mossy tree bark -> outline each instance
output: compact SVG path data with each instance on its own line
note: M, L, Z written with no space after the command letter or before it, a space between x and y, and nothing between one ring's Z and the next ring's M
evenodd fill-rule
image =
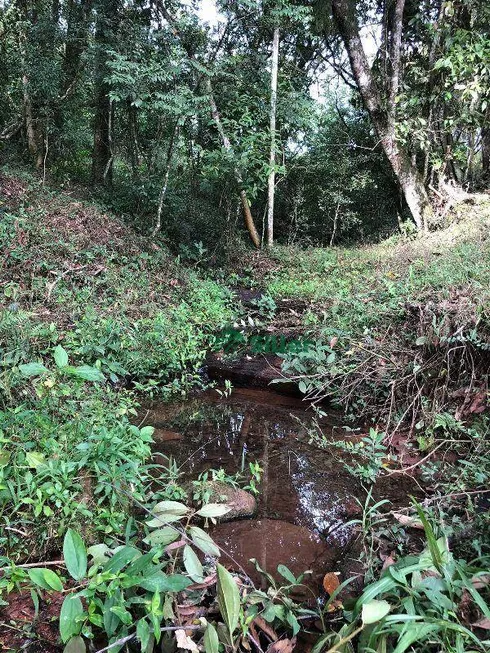
M354 77L365 107L369 114L383 149L401 188L415 223L420 230L428 227L432 214L432 207L421 176L407 153L397 142L395 128L396 97L399 89L404 0L396 0L390 38L388 57L390 64L387 70L385 84L387 90L385 103L382 99L380 90L369 65L360 36L354 0L332 0L333 15L346 48Z

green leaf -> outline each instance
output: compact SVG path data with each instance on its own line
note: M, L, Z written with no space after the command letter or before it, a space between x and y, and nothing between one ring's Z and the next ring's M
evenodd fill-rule
M35 376L39 376L50 371L43 365L39 363L31 363L27 364L19 365L19 369L22 375L28 377Z
M330 632L321 636L317 641L311 651L311 653L321 653L326 645L331 643L334 637L335 637L335 633Z
M155 517L147 522L148 527L160 527L167 523L171 523L180 520L185 514L189 512L189 508L181 503L173 501L162 501L155 505L152 511Z
M81 618L84 614L83 604L78 596L70 595L65 598L60 611L59 625L61 638L64 644L72 637L80 633L82 626L82 620Z
M428 341L428 340L427 336L421 336L417 338L415 342L416 346L421 346L425 345Z
M110 639L116 631L120 623L120 620L117 614L111 609L115 606L118 605L120 597L120 592L118 592L116 596L111 596L107 597L104 603L103 608L103 621L105 632Z
M141 556L141 552L133 546L122 546L107 562L103 567L103 571L106 572L116 573L120 571L133 560Z
M73 368L71 373L78 378L88 381L97 382L101 382L105 381L105 377L103 373L97 368L86 365L84 365Z
M33 451L26 452L26 461L29 467L36 469L41 466L45 464L45 458L42 453Z
M375 623L381 620L389 613L391 606L387 601L383 600L376 600L374 599L369 602L362 605L362 620L363 624L367 625Z
M139 432L143 440L149 442L153 442L153 441L152 437L155 430L156 429L152 426L149 425L142 427Z
M219 653L219 642L218 633L212 623L208 623L204 635L204 643L205 653Z
M416 622L405 625L403 634L398 641L393 653L403 653L415 642L422 642L432 633L438 630L438 626L436 625L424 623L414 623Z
M214 518L222 516L228 513L231 509L226 504L209 503L201 508L196 514L203 517L208 518Z
M190 579L185 576L178 574L168 576L161 571L160 571L150 576L142 578L138 583L138 586L150 592L178 592L188 587L191 583Z
M189 575L195 582L200 583L204 578L202 565L197 555L189 545L185 545L183 553L183 560L184 566L186 570Z
M282 576L291 583L297 584L297 581L295 577L292 573L285 565L279 564L277 568L278 573L282 575Z
M137 637L140 642L141 650L142 652L146 652L148 648L148 645L150 641L151 631L148 622L144 619L140 619L138 622L136 632Z
M114 614L120 619L123 624L128 625L132 624L133 620L131 613L123 607L119 605L115 605L109 609Z
M29 577L32 582L43 589L49 590L62 591L63 589L63 585L58 575L51 570L44 568L34 568L28 570Z
M182 519L182 515L177 515L170 513L162 513L156 517L146 522L146 525L151 528L155 528L162 527L166 524L171 523L178 521Z
M68 355L65 349L59 344L54 350L54 359L56 364L59 369L68 365Z
M143 541L153 547L158 546L164 546L176 540L180 535L176 529L172 527L164 527L150 533Z
M427 518L420 504L412 497L411 498L417 511L419 518L423 525L426 537L431 558L435 568L442 576L442 569L443 561L441 551L438 544L437 539L432 527Z
M85 546L82 539L78 533L69 528L64 538L63 553L66 566L69 573L73 579L80 580L85 577L87 569L87 554Z
M288 610L286 614L286 619L287 623L291 626L293 634L295 637L300 630L300 625L296 617L292 611Z
M10 460L11 454L10 452L4 449L3 449L1 450L0 451L0 468L4 467L8 464Z
M158 515L165 513L166 514L172 514L182 516L189 512L189 508L185 505L179 502L173 501L161 501L155 505L152 511L153 514Z
M210 536L207 532L200 528L195 526L191 526L188 531L191 538L193 542L200 550L206 554L216 557L220 557L220 551L218 547Z
M102 565L106 563L109 558L110 550L106 544L102 543L91 546L88 548L87 552L92 558L92 564L96 566Z
M218 584L218 604L220 612L227 627L231 638L238 625L240 610L240 595L238 587L233 577L220 563L217 564Z
M64 648L63 653L86 653L86 646L84 640L79 636L75 636L70 639Z

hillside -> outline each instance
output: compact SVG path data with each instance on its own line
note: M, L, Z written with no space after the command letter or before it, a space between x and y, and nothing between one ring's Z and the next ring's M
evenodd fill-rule
M31 176L1 172L0 387L1 558L0 589L7 605L2 614L15 628L0 628L0 640L7 650L18 650L28 636L40 652L60 651L57 616L61 606L60 589L81 581L83 602L71 622L60 618L61 640L79 645L81 622L84 637L96 637L104 644L123 638L147 637L132 625L156 622L173 632L183 618L193 637L207 626L174 614L186 600L222 619L221 584L242 588L240 615L255 615L245 574L215 566L216 546L205 530L196 507L186 506L188 482L174 462L152 457L153 429L138 417L139 405L153 399L173 400L206 385L202 370L207 354L223 345L224 326L244 336L241 345L218 353L224 364L246 365L260 358L269 367L269 356L251 352L249 338L271 336L308 341L308 348L276 356L284 375L323 411L336 407L335 419L346 434L334 444L319 427L311 429L307 446L344 452L336 462L361 490L346 511L356 517L358 557L367 583L383 573L382 579L366 587L351 612L336 603L330 612L311 613L312 603L294 603L285 589L280 600L286 612L271 616L272 632L259 614L253 623L258 639L270 642L334 642L331 625L342 619L344 635L352 639L365 604L377 609L387 601L403 603L417 579L409 562L415 557L417 569L449 573L455 556L462 560L461 581L447 580L448 586L416 603L418 618L428 623L436 610L441 639L453 632L440 613L440 593L462 612L457 626L482 638L477 621L485 619L487 582L469 599L465 589L485 568L488 552L488 375L490 368L490 199L485 195L467 197L452 213L445 228L429 234L395 236L378 244L347 248L309 248L277 247L267 252L229 251L224 268L175 258L160 237L156 242L137 234L118 217L72 192L43 188ZM372 501L373 494L402 483L401 476L419 488L425 508L413 507L408 496L398 513ZM264 469L251 466L251 475L228 476L223 469L212 472L236 489L239 482L255 489ZM30 590L37 587L44 630L36 622ZM213 411L189 405L189 425ZM388 592L384 588L391 563L400 576ZM323 570L327 603L334 570ZM219 393L224 420L231 386ZM115 609L114 629L106 623L107 600ZM19 626L25 613L33 618L25 633ZM199 508L220 516L224 506ZM266 615L268 594L257 594ZM206 480L192 480L205 496ZM92 572L85 578L87 551L88 547ZM191 547L210 556L201 562ZM167 436L178 440L182 434L166 430ZM342 592L346 607L353 598ZM151 584L140 573L152 575Z

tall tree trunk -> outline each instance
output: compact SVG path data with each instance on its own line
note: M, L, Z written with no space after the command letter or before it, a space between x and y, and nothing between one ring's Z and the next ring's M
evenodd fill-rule
M490 180L490 106L486 112L485 119L485 123L481 130L481 155L482 171L482 175L486 180Z
M277 95L278 68L279 54L279 28L275 27L273 35L272 57L271 68L271 89L270 112L270 151L269 164L270 168L268 180L268 202L267 225L267 246L272 247L274 240L274 210L275 188L276 141L276 117Z
M388 109L384 109L379 90L369 65L360 37L354 0L332 0L333 13L348 54L353 74L364 104L379 138L384 151L401 188L415 223L419 229L426 228L432 215L432 208L421 176L405 150L397 144L395 132L395 100L399 84L400 68L400 54L404 0L397 0L393 28L390 51L391 62L387 101Z
M74 86L80 70L81 57L87 45L89 32L90 14L92 0L68 0L67 10L66 46L62 69L63 76L62 85L62 94L64 95Z
M234 176L239 187L240 197L244 214L245 224L252 241L258 249L260 246L260 238L257 232L244 186L243 178L241 172L238 167L234 167ZM218 109L215 101L211 81L209 77L206 80L206 85L212 116L224 147L227 152L234 156L232 145L223 127Z
M132 104L132 99L128 96L127 101L128 127L129 143L128 147L131 164L132 174L133 179L137 180L139 177L140 156L138 138L138 125L137 108Z
M30 73L28 59L27 45L28 36L24 26L18 35L19 43L20 60L22 72L23 114L23 120L28 149L33 159L38 170L42 168L44 157L44 140L39 117L37 114L31 92L30 83ZM34 3L30 8L32 12L29 12L29 3L25 0L19 0L18 5L19 11L23 24L26 25L30 23L34 24L37 20L37 7Z
M95 36L96 50L95 95L94 142L92 160L92 184L97 185L110 185L112 181L113 155L111 146L112 134L112 105L109 95L109 86L105 79L108 73L107 59L108 55L107 50L115 40L115 32L119 18L119 0L100 0L97 5L97 19Z
M179 118L176 122L168 145L164 178L159 198L159 202L157 212L157 218L156 223L151 235L154 238L161 228L161 217L165 198L167 190L175 142L178 137L180 129L184 123L184 118Z

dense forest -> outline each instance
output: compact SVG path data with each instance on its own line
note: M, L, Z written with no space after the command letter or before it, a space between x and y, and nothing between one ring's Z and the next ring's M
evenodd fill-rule
M486 0L191 0L0 0L0 649L7 651L90 653L125 651L283 652L473 653L490 650L490 473L488 383L490 365L490 7Z
M353 2L317 3L220 3L218 20L205 24L191 5L89 0L82 2L4 2L2 11L1 136L4 154L32 164L44 178L60 184L79 183L97 188L116 211L131 215L141 232L151 234L161 230L176 245L193 245L195 232L206 246L243 233L236 214L243 210L252 241L272 244L275 232L278 242L328 244L349 240L375 239L394 232L398 221L412 220L417 228L434 227L442 217L430 207L441 202L450 183L474 189L484 187L490 169L488 8L485 2L367 2L355 7Z

